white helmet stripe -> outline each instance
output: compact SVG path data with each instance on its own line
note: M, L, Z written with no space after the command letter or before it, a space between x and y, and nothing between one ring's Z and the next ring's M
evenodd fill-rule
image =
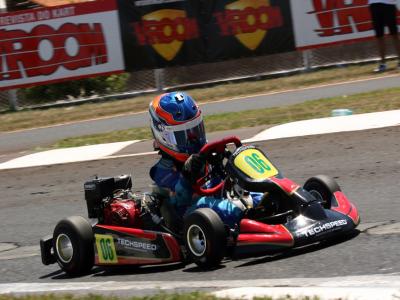
M190 121L183 124L176 125L170 126L164 126L165 130L165 131L174 132L180 131L184 131L188 129L191 129L199 125L203 121L202 116L203 115L201 115L196 118Z

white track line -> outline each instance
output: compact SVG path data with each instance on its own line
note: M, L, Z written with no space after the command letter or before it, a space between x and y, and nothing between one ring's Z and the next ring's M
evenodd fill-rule
M20 157L0 164L0 170L10 169L39 166L59 164L95 160L112 155L113 154L134 143L138 142L138 140L133 141L121 142L116 143L102 144L78 147L49 150Z
M243 294L247 295L253 293L258 296L264 295L268 295L273 292L281 293L287 291L283 295L294 293L304 293L309 290L312 295L325 295L325 291L330 291L336 298L349 299L393 299L387 298L376 297L376 292L381 293L378 295L400 295L400 277L397 273L390 275L381 275L349 276L326 278L299 278L277 279L237 280L181 281L131 281L123 282L119 281L93 282L63 282L41 283L16 283L0 284L0 294L37 293L62 292L71 292L75 291L98 294L117 292L132 293L143 290L164 290L185 289L190 288L191 290L206 289L216 290L215 295L225 295L235 298L240 298ZM374 295L376 298L345 298L354 293L359 292L364 295L363 290L368 291L370 295Z
M258 134L252 138L245 141L248 142L262 141L283 138L332 133L337 132L356 131L377 128L387 127L400 125L400 110L394 110L390 111L380 112L362 114L343 116L323 118L293 122L272 127Z

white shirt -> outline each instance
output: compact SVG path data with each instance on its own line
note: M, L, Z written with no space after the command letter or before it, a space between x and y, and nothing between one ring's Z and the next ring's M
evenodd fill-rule
M390 4L395 5L397 4L397 0L368 0L368 4L379 3Z

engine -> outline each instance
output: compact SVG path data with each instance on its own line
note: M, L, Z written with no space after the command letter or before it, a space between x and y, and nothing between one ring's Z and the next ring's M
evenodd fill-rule
M140 226L140 200L131 192L132 182L131 176L127 175L123 175L118 177L96 178L92 180L85 182L84 187L88 213L88 218L97 218L99 222L104 224L118 226L133 227Z
M140 208L138 204L135 200L130 200L114 199L111 203L104 208L104 223L108 225L120 226L127 227L141 227L140 217Z

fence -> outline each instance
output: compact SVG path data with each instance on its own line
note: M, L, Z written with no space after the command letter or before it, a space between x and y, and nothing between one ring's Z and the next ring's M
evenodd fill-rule
M69 105L90 101L113 99L118 98L131 98L136 95L145 93L205 84L238 80L259 78L274 74L286 74L309 69L320 68L325 66L340 65L365 61L372 61L379 58L374 39L370 41L358 42L308 50L302 52L298 51L272 55L246 58L221 62L153 70L139 71L131 73L124 90L117 94L107 94L94 96L89 99L63 99L38 105L32 101L25 99L20 91L8 91L0 93L0 111L48 106ZM388 51L391 56L395 53L389 42Z

